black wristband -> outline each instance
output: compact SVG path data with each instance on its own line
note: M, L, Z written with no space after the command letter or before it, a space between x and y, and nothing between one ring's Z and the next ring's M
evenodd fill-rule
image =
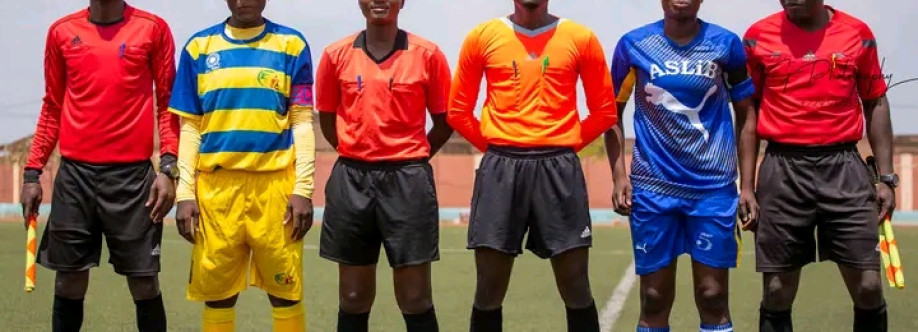
M41 171L33 169L27 169L24 171L23 182L26 183L39 183L40 179Z
M162 167L168 165L174 166L176 164L177 160L176 156L175 156L171 154L163 154L160 158L160 169L164 168Z

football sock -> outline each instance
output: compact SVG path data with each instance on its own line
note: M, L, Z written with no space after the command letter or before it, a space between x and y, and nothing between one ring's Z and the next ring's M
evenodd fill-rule
M864 310L855 307L854 329L852 330L855 332L887 332L887 307L885 301L884 304L875 309Z
M301 302L298 302L292 306L286 307L273 307L272 311L274 332L301 332L305 331L305 312Z
M706 324L702 323L700 326L700 332L733 332L732 321L727 323L718 325Z
M438 323L434 307L432 307L424 313L416 314L403 314L406 325L406 332L438 332L439 330Z
M338 332L367 332L370 312L355 314L350 314L339 308L338 319Z
M205 306L202 317L203 317L203 332L233 332L235 325L235 310L233 307L229 308L213 308Z
M591 303L590 307L579 309L566 308L566 312L568 331L571 332L599 332L600 329L597 310L594 303Z
M470 323L470 332L502 332L502 308L491 310L480 310L473 307Z
M58 296L54 297L52 320L52 332L73 332L80 331L83 320L83 299L76 300L63 298Z
M792 314L791 310L779 311L769 311L762 306L760 307L759 332L793 332L792 318Z
M670 332L670 327L657 327L653 328L649 327L644 327L638 326L636 331L639 332Z
M138 330L140 332L167 332L166 315L161 294L154 298L142 300L135 300L136 317Z

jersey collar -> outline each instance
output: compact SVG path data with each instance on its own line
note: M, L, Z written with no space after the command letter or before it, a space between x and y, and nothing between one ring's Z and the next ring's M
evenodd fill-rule
M403 30L399 29L395 41L394 48L381 59L377 59L373 57L367 48L366 34L365 30L358 34L351 47L362 49L368 57L378 64L383 63L398 51L408 49L408 38L407 33Z

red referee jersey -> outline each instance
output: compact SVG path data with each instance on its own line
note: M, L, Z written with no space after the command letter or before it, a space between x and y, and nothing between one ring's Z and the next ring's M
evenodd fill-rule
M66 16L51 25L47 37L44 63L46 91L41 112L26 168L41 170L58 142L62 157L77 161L94 164L103 164L137 162L151 158L154 144L154 125L158 122L161 143L160 153L177 154L178 118L166 111L175 74L174 57L174 41L169 27L161 18L125 4L124 20L109 24L95 24L90 22L88 9Z
M766 17L749 28L744 38L750 72L756 87L756 99L760 101L760 111L758 119L758 134L763 139L787 144L808 145L823 145L858 141L863 137L864 126L862 100L874 100L886 94L887 86L878 58L875 36L867 25L856 18L827 6L834 14L829 23L820 31L808 32L791 23L783 11Z

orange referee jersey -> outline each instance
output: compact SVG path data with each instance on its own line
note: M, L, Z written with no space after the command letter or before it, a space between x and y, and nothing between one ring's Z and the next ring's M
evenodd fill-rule
M343 157L372 162L422 159L430 157L430 146L426 136L427 113L441 114L446 112L446 98L449 92L450 70L445 56L436 44L400 29L395 42L395 50L381 59L374 59L366 49L366 35L365 31L350 36L328 46L322 56L316 75L315 97L317 111L337 113L338 154Z
M451 88L448 120L451 126L483 152L488 144L523 147L569 146L579 150L617 123L617 111L611 78L601 44L590 29L566 19L559 19L553 24L533 31L516 25L506 18L499 18L480 25L465 38ZM581 122L577 107L577 79L582 79L590 115ZM487 95L480 122L473 115L483 74L487 80Z

